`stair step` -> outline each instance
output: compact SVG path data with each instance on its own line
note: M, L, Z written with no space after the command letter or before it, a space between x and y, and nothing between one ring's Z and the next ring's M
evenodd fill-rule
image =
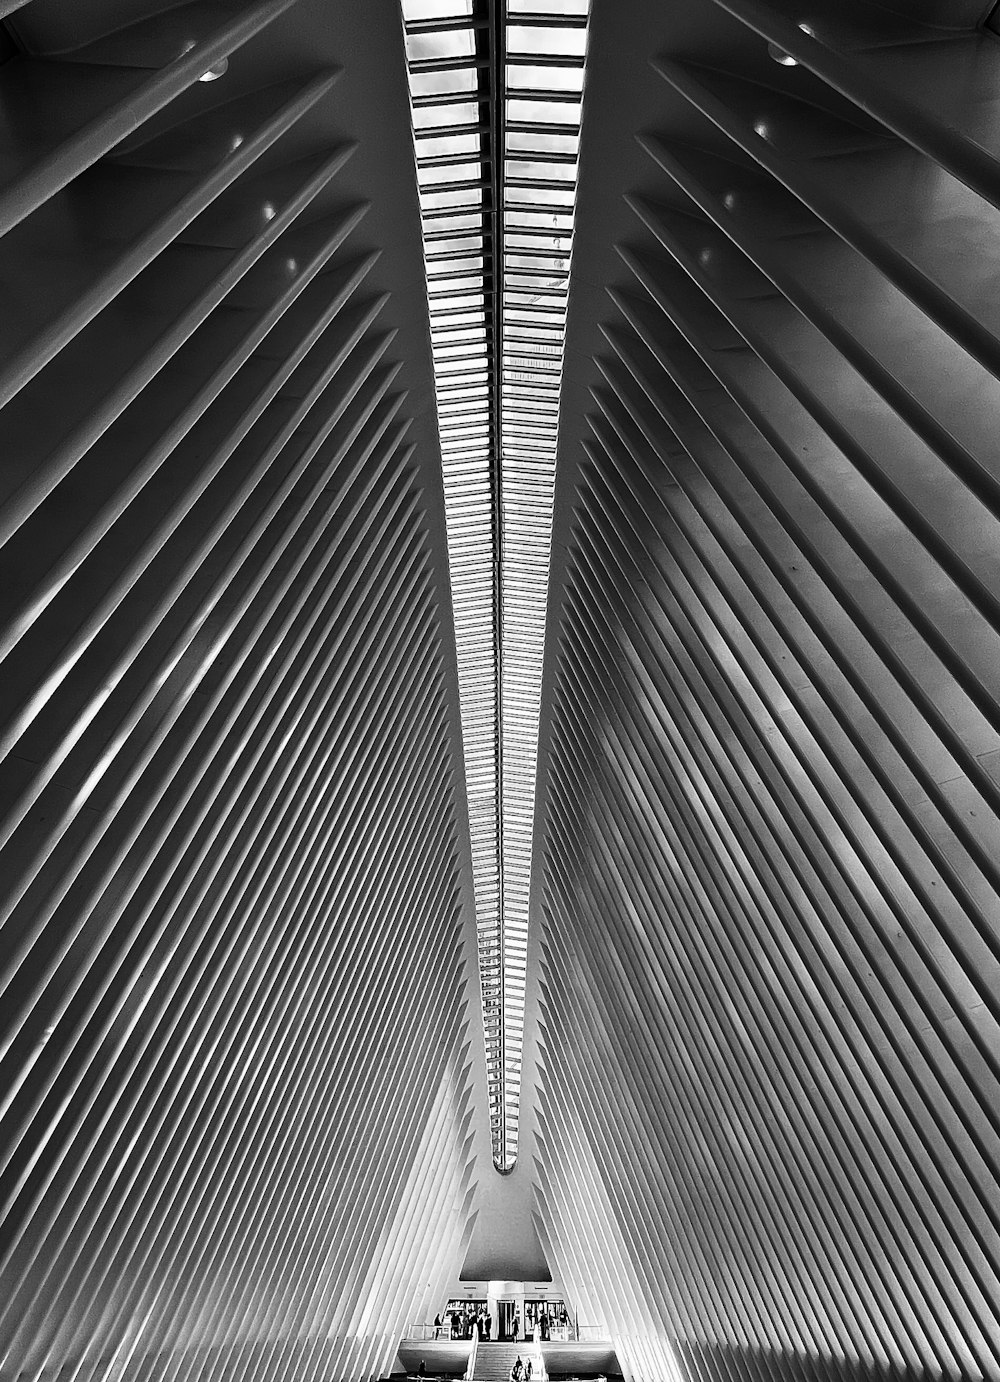
M492 1343L480 1343L476 1357L474 1371L474 1382L508 1382L513 1365L519 1356L523 1362L531 1361L533 1381L541 1376L540 1360L533 1346L525 1343L502 1344Z

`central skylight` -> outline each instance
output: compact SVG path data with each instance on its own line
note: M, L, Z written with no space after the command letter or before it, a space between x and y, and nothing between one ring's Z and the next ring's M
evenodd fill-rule
M540 694L560 389L573 226L588 0L403 0L440 433L468 797L494 1165L508 1173L516 1162L524 1015L528 916Z

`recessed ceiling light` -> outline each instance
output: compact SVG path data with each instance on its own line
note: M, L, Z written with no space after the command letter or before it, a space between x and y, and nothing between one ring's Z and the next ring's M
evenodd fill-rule
M228 69L228 58L224 57L201 74L198 80L201 82L211 82L216 80L223 76Z
M772 42L767 43L767 50L770 57L780 65L789 67L798 65L797 59L785 51Z

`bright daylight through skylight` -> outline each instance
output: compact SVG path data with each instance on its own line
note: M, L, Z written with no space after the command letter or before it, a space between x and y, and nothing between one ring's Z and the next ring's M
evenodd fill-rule
M494 1163L503 1172L516 1162L523 1033L529 890L539 711L559 401L572 235L588 3L584 0L517 0L505 7L477 0L403 0L426 264L445 494L470 823Z

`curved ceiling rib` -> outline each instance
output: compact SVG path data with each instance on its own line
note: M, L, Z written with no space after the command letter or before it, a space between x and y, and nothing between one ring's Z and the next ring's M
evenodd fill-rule
M506 6L487 0L403 0L442 455L470 824L494 1166L506 1174L516 1163L538 722L560 389L572 236L588 0L518 0Z

